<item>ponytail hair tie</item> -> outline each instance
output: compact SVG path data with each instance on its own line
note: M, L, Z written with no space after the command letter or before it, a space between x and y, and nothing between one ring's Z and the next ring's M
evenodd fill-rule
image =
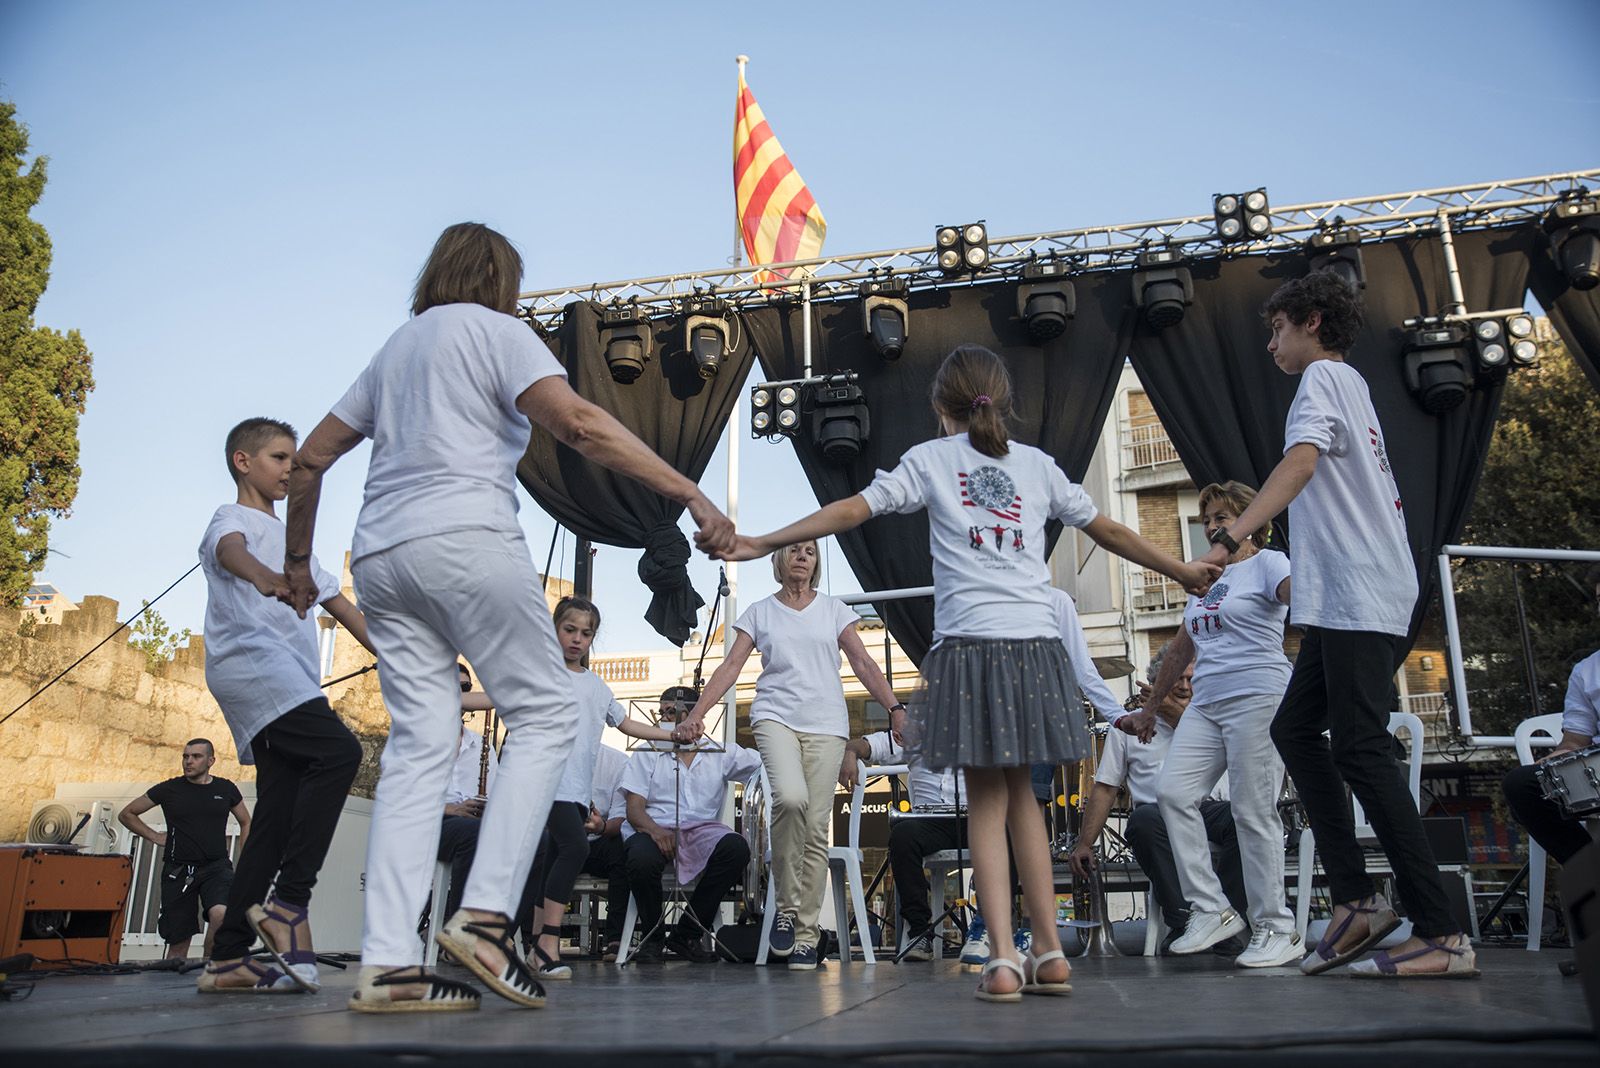
M973 400L971 404L971 411L976 412L980 407L992 404L992 398L985 394L979 394Z

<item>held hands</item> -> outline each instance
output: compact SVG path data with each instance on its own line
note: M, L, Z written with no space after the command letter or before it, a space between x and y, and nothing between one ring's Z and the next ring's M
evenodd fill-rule
M287 591L277 596L296 611L300 618L305 618L307 613L316 603L319 591L310 571L309 560L299 562L286 562L284 574L287 581Z
M772 551L762 539L739 535L734 540L732 548L725 552L711 554L716 558L730 562L737 562L758 559L767 555Z
M1137 738L1142 743L1148 743L1155 736L1155 717L1152 711L1145 710L1137 713L1125 715L1118 719L1115 725L1118 729Z
M725 554L733 548L737 537L733 523L702 494L698 494L688 503L687 508L698 529L693 539L698 549L715 559L729 559Z
M1215 562L1212 558L1220 551L1224 563L1228 554L1221 546L1217 546L1199 561L1179 565L1173 577L1181 584L1185 591L1196 596L1203 596L1222 571L1222 564Z
M269 572L264 570L255 577L252 583L259 593L266 597L287 601L290 594L290 586L286 575L280 572Z
M601 834L604 830L606 821L603 815L591 805L589 810L589 814L584 823L585 833L594 834Z
M1090 878L1092 872L1097 866L1091 843L1080 841L1073 849L1069 855L1069 863L1074 873L1080 877L1086 879Z
M1220 544L1213 544L1207 553L1195 563L1214 565L1219 572L1226 564L1230 554L1225 546Z
M682 744L697 742L704 735L704 716L687 718L676 725L672 731L672 738L674 742Z
M905 744L903 735L906 722L906 712L903 708L890 712L891 734L895 744L902 746Z

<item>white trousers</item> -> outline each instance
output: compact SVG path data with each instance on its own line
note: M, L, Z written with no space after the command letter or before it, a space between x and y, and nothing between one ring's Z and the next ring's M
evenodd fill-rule
M431 884L445 799L458 749L461 718L457 657L469 660L506 728L497 774L487 802L472 871L462 898L462 907L512 914L517 906L577 727L575 699L537 575L521 533L465 530L414 539L355 561L354 585L379 659L379 681L392 726L382 757L368 846L362 963L390 967L422 964L424 948L415 931Z
M1296 924L1285 899L1283 830L1276 805L1285 769L1271 738L1269 729L1282 695L1246 695L1204 707L1191 703L1178 723L1161 774L1159 801L1183 893L1194 909L1219 914L1230 907L1211 861L1210 849L1199 803L1226 769L1230 804L1235 827L1251 926L1254 930L1293 931Z
M795 946L817 946L819 936L818 921L828 874L828 851L832 843L833 801L846 740L837 736L795 731L779 721L769 719L755 722L751 728L773 792L771 838L777 909L796 913Z

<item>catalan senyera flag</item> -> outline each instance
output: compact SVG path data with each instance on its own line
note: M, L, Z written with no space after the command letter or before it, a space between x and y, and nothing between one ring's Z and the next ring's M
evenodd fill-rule
M742 64L740 68L733 149L734 159L733 174L739 227L750 263L756 266L820 257L827 223L806 185L781 146L746 83ZM788 277L789 269L762 274Z

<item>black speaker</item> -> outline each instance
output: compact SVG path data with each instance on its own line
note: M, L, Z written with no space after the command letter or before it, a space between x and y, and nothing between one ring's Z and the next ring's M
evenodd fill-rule
M1585 847L1563 864L1559 874L1559 887L1586 1001L1596 1033L1600 1038L1600 841Z

